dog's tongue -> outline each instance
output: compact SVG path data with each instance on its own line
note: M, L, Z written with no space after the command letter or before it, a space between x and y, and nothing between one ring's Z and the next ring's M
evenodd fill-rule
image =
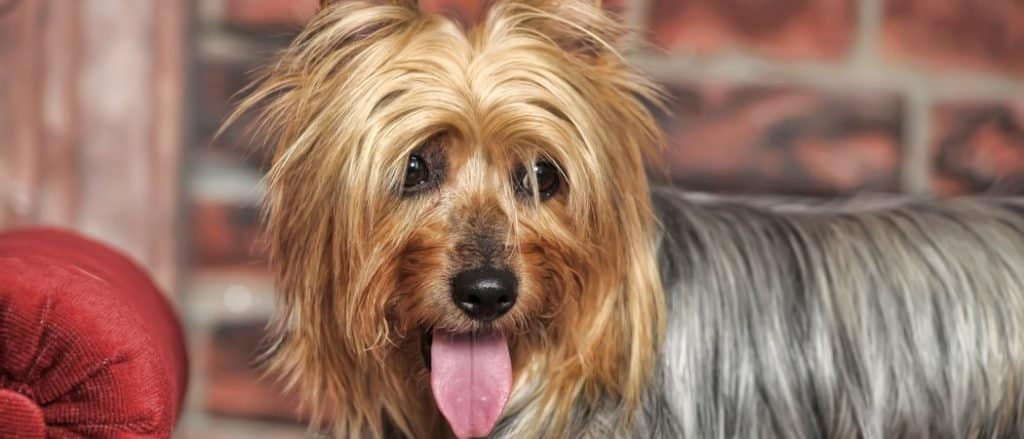
M511 385L511 365L508 347L505 337L499 333L467 334L455 334L436 330L433 335L431 350L431 385L437 405L448 421L454 433L460 438L485 437L491 432L509 397Z

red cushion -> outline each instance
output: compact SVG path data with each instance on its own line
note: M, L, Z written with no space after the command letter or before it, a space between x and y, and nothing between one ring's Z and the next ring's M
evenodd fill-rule
M170 304L141 268L115 250L72 233L51 229L32 229L0 233L0 439L87 437L91 438L170 437L184 396L187 378L187 361L181 328Z

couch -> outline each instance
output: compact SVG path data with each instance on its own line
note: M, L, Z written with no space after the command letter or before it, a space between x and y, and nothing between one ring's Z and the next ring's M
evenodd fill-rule
M184 399L188 369L183 333L173 307L143 269L116 249L71 232L48 227L0 232L0 439L69 438L170 438Z

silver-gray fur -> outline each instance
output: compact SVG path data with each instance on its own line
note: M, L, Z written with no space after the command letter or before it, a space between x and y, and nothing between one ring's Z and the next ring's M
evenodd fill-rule
M755 438L1024 437L1024 200L1007 198L932 200L904 198L856 199L844 203L729 199L687 194L669 188L655 188L652 194L662 232L659 256L669 311L661 364L632 437ZM608 428L619 415L612 400L605 409L579 414L574 425L579 437L609 437ZM519 422L544 422L510 417L496 431L498 437Z

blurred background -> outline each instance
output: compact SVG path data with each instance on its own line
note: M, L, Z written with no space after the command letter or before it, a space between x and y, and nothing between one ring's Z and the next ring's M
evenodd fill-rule
M251 70L284 45L317 9L317 0L0 0L0 228L39 223L72 227L121 247L148 266L179 308L189 332L193 369L189 403L178 436L190 438L282 438L303 436L297 399L261 376L253 362L273 300L273 289L261 248L258 209L264 165L258 152L261 140L246 137L244 121L215 142L210 139ZM673 114L660 116L671 140L666 155L672 181L689 188L716 192L777 193L823 196L870 192L952 195L990 191L1024 194L1024 4L1020 0L616 0L604 5L640 33L626 44L635 63L671 90ZM479 16L483 0L422 0L423 6L467 17Z

